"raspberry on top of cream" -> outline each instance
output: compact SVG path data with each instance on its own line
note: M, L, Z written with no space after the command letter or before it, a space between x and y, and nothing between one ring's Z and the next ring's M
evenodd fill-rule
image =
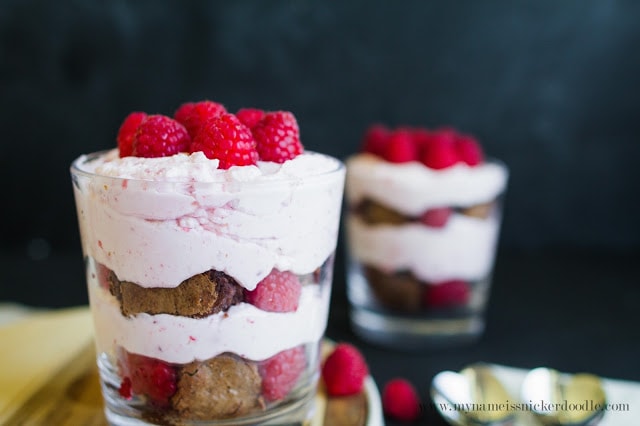
M441 170L431 169L418 162L391 163L377 156L365 153L351 158L347 162L347 196L350 203L355 204L367 198L384 203L402 213L412 216L418 215L430 209L450 205L465 207L491 200L504 191L507 178L507 171L501 164L494 162L487 162L474 166L458 163Z
M486 159L480 145L474 137L447 127L434 130L404 127L389 129L381 125L372 125L365 134L361 153L347 160L347 198L352 205L365 199L380 202L408 216L419 216L430 210L445 206L466 207L492 200L504 191L507 179L507 170L501 163Z
M81 188L96 202L83 202L79 196L81 226L89 255L116 272L119 278L146 287L174 287L192 275L211 269L226 272L250 291L274 268L299 274L312 272L335 251L341 203L344 169L340 161L324 155L303 150L293 115L282 111L267 112L250 128L241 122L240 117L227 113L203 120L202 111L220 113L220 109L207 107L193 112L195 118L189 122L184 117L187 113L179 114L189 125L188 136L199 142L199 151L191 144L184 149L184 132L175 130L183 125L169 117L153 115L144 116L138 126L129 123L131 115L125 120L118 136L119 148L94 157L83 156L73 165L78 170L95 175L87 188ZM183 151L175 153L175 147L169 147L167 156L159 155L175 139ZM140 152L151 153L150 157L139 157ZM130 150L125 145L126 140L131 142ZM258 129L252 140L253 128Z

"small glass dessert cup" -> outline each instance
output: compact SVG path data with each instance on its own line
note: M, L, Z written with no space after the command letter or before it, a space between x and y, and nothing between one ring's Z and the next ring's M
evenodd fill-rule
M85 264L90 304L94 321L98 364L107 420L114 425L240 425L305 423L312 417L319 373L320 346L327 322L335 249L337 240L345 170L340 160L308 151L281 163L257 160L256 164L219 168L218 160L208 158L201 152L183 152L159 158L119 157L117 149L82 156L73 162L71 170Z
M501 208L508 175L505 165L496 160L485 160L480 146L475 139L449 128L437 130L399 128L392 130L373 125L365 135L363 151L347 159L346 197L348 205L345 222L348 246L347 290L351 307L350 318L355 333L366 340L393 348L416 349L449 346L473 341L480 337L485 327L484 312L488 299L501 218Z

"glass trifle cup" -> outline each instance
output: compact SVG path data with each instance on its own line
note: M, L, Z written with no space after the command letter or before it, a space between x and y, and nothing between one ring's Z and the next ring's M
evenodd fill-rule
M343 163L320 153L305 152L281 163L258 160L255 164L220 168L218 160L208 158L201 152L184 152L160 158L119 157L117 149L82 156L73 162L71 169L91 307L94 322L98 364L107 420L114 425L226 425L303 423L313 415L313 403L319 376L320 346L327 321L345 171Z
M362 152L347 159L346 197L348 205L345 222L348 245L348 295L351 307L350 316L354 332L366 340L395 348L416 349L454 345L475 340L482 334L485 326L484 312L488 299L501 219L502 202L508 175L506 166L495 159L485 159L480 146L474 138L449 128L436 130L400 128L390 129L373 125L366 134Z

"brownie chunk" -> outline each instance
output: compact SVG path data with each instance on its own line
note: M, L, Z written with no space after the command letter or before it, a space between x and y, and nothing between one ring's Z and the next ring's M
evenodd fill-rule
M368 225L385 224L397 225L411 221L413 219L390 208L369 199L364 199L355 209L355 213L359 215Z
M110 291L120 302L122 314L126 316L142 313L155 314L167 314L192 317L196 318L203 317L226 310L231 306L241 302L244 296L243 289L233 278L219 271L212 270L207 272L192 276L174 288L145 288L133 283L125 281L120 281L112 271L109 277L110 285Z
M375 268L366 265L363 270L372 292L378 303L387 308L405 312L418 312L422 307L423 297L425 286L411 274L407 272L385 273Z
M236 356L229 354L223 354L206 361L197 361L189 364L180 369L177 385L177 390L171 400L172 407L179 413L180 418L197 420L220 419L245 415L265 408L264 401L260 395L262 383L256 364L245 361Z
M487 203L479 204L464 208L460 210L461 213L468 216L475 217L481 219L485 219L489 217L494 206L494 202L489 202Z

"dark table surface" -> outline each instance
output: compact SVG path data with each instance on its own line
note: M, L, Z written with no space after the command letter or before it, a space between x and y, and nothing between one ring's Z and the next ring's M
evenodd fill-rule
M369 363L371 374L380 389L390 378L403 377L410 380L418 389L425 404L424 417L416 424L445 425L434 410L429 409L428 391L432 377L441 370L458 370L473 362L482 361L524 368L547 366L566 372L590 372L606 377L640 381L640 326L638 321L640 301L640 255L638 251L614 252L557 249L538 252L516 252L503 250L498 254L490 302L487 313L487 329L480 341L463 347L417 352L399 352L371 345L358 339L350 330L344 278L344 264L337 260L331 312L326 336L336 341L348 341L358 346ZM3 272L0 288L0 301L13 301L35 306L58 308L86 304L87 299L80 253L57 253L41 260L34 260L18 254L5 252L0 255L0 267Z

